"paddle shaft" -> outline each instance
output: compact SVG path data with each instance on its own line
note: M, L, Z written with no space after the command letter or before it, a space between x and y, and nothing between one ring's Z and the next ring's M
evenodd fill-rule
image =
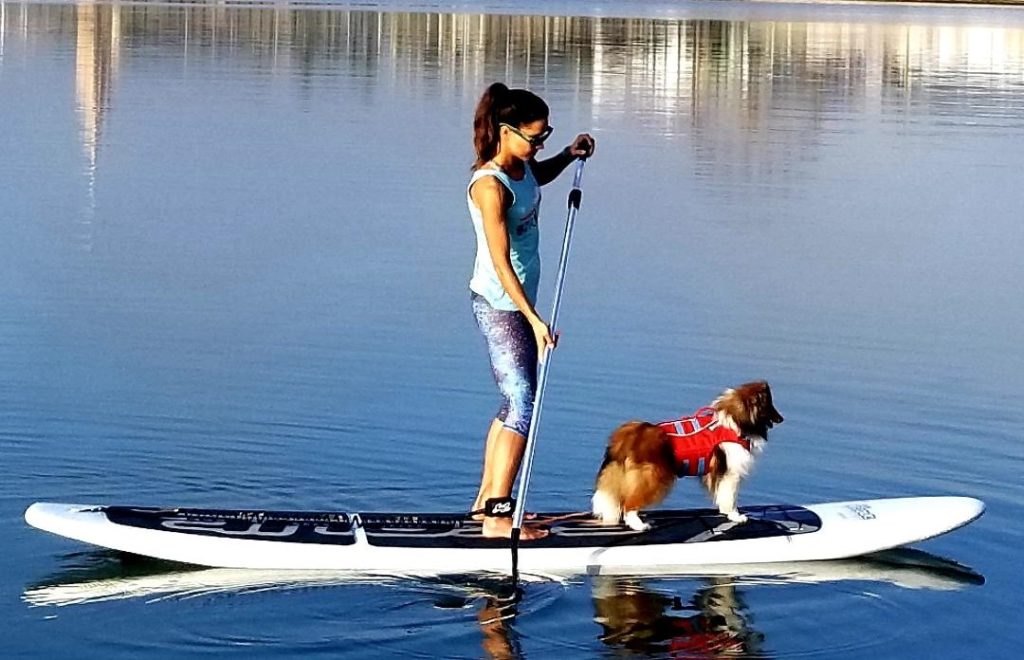
M513 517L512 541L513 577L514 582L518 582L518 545L525 509L526 498L531 475L535 443L539 425L547 380L550 368L552 353L552 345L547 345L544 349L539 371L530 426L525 445L517 497L518 501ZM577 163L573 181L573 186L568 198L568 211L556 282L552 311L549 324L551 335L555 335L564 282L575 219L582 197L580 185L584 168L585 158L581 158Z

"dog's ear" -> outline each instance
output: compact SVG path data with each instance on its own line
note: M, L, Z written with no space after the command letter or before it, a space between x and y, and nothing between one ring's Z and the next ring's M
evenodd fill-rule
M753 392L751 409L752 419L753 423L763 422L767 422L769 429L772 425L781 423L784 421L782 416L774 406L771 390L769 384L765 381L759 381L749 384Z
M749 393L744 391L744 385L734 389L732 388L727 389L717 398L713 404L716 409L722 412L732 419L734 423L738 425L740 429L745 429L751 425L753 418L750 413L750 398Z

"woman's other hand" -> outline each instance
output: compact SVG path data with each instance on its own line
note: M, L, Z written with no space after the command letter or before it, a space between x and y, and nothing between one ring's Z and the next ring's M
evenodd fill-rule
M554 349L557 344L557 336L553 335L547 323L538 316L530 322L535 336L538 352L538 363L543 363L548 347Z

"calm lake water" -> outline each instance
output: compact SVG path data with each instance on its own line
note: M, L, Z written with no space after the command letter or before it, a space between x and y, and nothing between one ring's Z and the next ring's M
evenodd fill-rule
M5 657L495 657L708 656L716 653L837 658L1010 657L1023 643L1020 547L1024 541L1023 296L1024 10L925 6L565 2L456 4L439 13L426 2L371 6L0 2L0 521L5 525L0 593L0 650ZM728 384L767 377L786 420L740 498L748 504L950 494L982 498L989 512L967 528L881 560L833 562L770 575L599 577L530 583L516 619L494 622L486 579L355 582L332 576L200 571L122 558L28 528L21 515L33 500L290 509L461 510L476 492L481 441L497 400L466 292L474 245L465 204L472 110L481 90L494 79L529 87L549 100L556 150L580 130L594 133L599 149L587 172L530 495L536 509L584 509L608 431L626 418L660 419L704 405ZM543 311L549 307L569 176L545 189ZM682 483L668 505L704 506L696 484Z

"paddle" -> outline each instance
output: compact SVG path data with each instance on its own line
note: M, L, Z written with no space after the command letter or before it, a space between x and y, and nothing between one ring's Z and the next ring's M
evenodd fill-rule
M552 346L545 347L539 372L530 427L525 446L518 493L518 504L514 512L511 535L513 600L518 597L518 549L521 533L528 487L532 470L532 463L547 379L551 364ZM558 315L575 219L583 195L580 186L586 155L577 162L572 188L568 197L568 211L563 242L557 274L552 313L550 317L550 327L553 337L556 332Z

